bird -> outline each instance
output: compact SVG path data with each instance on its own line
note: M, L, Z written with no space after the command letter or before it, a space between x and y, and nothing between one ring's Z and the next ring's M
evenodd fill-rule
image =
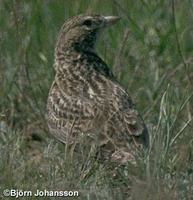
M117 16L106 16L94 14L90 15L81 15L72 17L65 21L59 33L55 48L55 60L54 62L55 76L48 94L46 110L46 118L50 133L54 135L60 141L68 145L81 144L80 136L83 135L89 143L86 145L95 145L99 150L100 159L107 161L123 164L129 162L134 162L141 151L148 148L149 144L149 136L148 131L143 119L138 111L129 94L121 85L112 71L105 62L98 54L96 50L96 44L101 33L105 29L118 22L121 18Z

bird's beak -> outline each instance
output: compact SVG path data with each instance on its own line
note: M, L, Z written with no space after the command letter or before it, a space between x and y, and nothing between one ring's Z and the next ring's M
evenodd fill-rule
M114 24L121 19L121 17L115 16L107 16L103 17L105 18L105 26L110 26Z

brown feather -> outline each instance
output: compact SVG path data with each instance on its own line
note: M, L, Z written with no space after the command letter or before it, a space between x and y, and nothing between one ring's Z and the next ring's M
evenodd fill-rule
M95 51L95 43L100 30L104 28L107 23L103 16L94 15L92 16L78 16L68 20L63 26L60 33L56 47L55 56L55 62L54 66L56 71L56 75L49 93L47 104L47 111L46 116L50 132L63 142L70 144L77 143L77 138L82 133L91 137L96 144L101 147L101 151L110 152L107 157L117 162L132 160L140 146L148 147L148 134L147 129L142 118L136 109L131 99L128 94L116 80L113 74L103 60L99 57ZM84 25L92 23L90 25ZM86 20L91 20L86 22Z

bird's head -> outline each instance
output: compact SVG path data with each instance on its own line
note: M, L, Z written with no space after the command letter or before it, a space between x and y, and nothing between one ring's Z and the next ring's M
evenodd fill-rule
M67 20L63 25L61 29L56 48L56 50L64 51L67 50L74 49L78 51L93 51L94 49L96 40L101 30L112 25L117 22L120 18L121 17L113 16L89 15L80 15L75 17L74 17Z

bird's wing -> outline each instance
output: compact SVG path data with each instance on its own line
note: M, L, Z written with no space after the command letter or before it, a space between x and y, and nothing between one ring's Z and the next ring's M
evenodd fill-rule
M147 129L143 120L141 116L135 107L128 93L122 88L120 84L115 81L111 81L112 95L110 96L109 94L109 97L113 103L113 108L115 113L116 112L117 113L114 118L116 124L117 121L117 124L121 124L119 128L122 129L122 133L126 133L131 136L134 136L135 138L139 138L139 143L144 143L142 144L148 145L148 134Z

